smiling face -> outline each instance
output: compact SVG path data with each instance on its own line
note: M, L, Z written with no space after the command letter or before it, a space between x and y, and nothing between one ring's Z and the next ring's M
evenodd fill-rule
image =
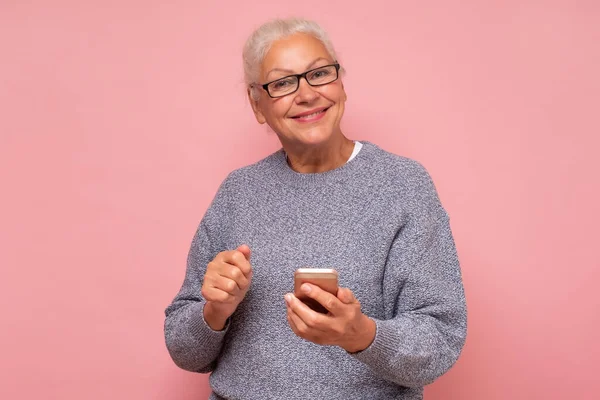
M301 77L297 92L278 98L271 98L266 91L259 87L260 97L258 101L250 99L257 121L262 124L267 123L277 134L282 144L294 147L312 146L326 143L337 136L341 136L340 122L343 115L346 96L341 79L322 86L311 86ZM293 74L299 74L306 71L332 64L336 61L332 59L322 42L310 35L299 33L274 42L262 63L259 81L262 84Z

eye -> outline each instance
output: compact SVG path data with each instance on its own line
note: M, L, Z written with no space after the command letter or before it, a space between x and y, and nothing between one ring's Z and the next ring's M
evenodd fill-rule
M272 83L271 86L272 89L277 90L285 89L286 88L293 85L294 83L292 79L283 79Z
M314 71L311 75L311 79L317 79L327 77L331 72L328 68L324 68Z

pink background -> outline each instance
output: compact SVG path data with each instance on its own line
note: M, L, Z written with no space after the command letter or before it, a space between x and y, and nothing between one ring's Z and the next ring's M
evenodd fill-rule
M469 336L461 359L449 373L426 389L426 399L597 399L600 392L598 375L600 318L598 237L600 196L598 151L600 131L600 3L596 1L368 1L366 6L344 0L287 2L205 1L30 1L2 0L0 4L0 267L0 300L2 307L0 338L0 399L203 399L208 393L207 377L178 370L168 357L163 338L163 311L181 285L190 238L220 182L230 170L254 162L278 148L277 138L255 122L244 93L240 54L244 39L256 25L273 16L304 15L318 20L330 33L348 72L344 82L349 97L343 130L350 138L373 141L388 150L420 160L432 174L452 221L464 275L469 315Z

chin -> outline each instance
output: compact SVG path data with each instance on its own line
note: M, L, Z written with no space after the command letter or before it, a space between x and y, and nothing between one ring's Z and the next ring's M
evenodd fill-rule
M316 145L323 144L329 141L333 136L333 129L330 127L319 126L317 127L313 127L310 129L303 130L299 132L294 132L293 135L294 141L302 143L308 145Z
M306 134L298 136L298 141L299 141L307 145L315 146L327 143L332 137L332 134L329 132L311 132L310 134Z

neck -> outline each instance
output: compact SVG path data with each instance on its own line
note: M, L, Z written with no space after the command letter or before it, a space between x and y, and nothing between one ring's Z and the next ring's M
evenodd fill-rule
M321 173L335 169L345 164L352 153L354 146L354 142L342 135L336 138L332 138L329 142L313 146L299 145L284 145L284 149L287 155L287 161L290 167L295 171L301 173Z

